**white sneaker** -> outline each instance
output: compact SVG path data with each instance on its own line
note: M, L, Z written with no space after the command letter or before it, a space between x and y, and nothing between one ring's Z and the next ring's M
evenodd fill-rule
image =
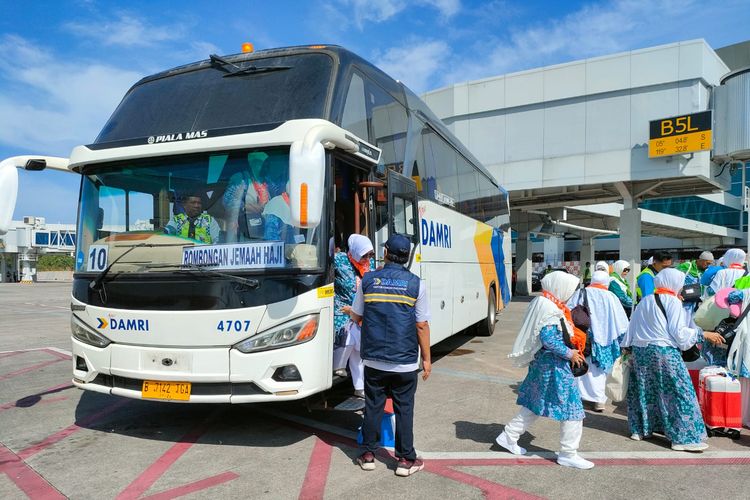
M700 442L702 443L682 444L672 444L670 449L677 451L700 452L708 448L710 446L706 443Z
M557 463L562 466L580 469L584 470L593 468L595 464L575 454L576 455L558 455Z
M497 436L496 440L495 440L497 444L511 453L517 455L525 455L527 451L525 448L521 447L516 443L512 443L505 432L504 432Z
M632 434L631 434L630 438L635 441L640 441L644 438L641 435L634 433Z

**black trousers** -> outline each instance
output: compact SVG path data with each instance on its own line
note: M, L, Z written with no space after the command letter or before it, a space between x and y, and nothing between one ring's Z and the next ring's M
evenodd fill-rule
M396 422L395 439L395 454L397 458L404 458L408 460L416 460L416 451L413 445L413 425L414 403L417 381L418 371L400 373L377 370L366 366L364 372L365 409L362 430L363 441L361 447L362 452L370 451L374 453L379 447L379 435L384 407L387 396L392 397Z

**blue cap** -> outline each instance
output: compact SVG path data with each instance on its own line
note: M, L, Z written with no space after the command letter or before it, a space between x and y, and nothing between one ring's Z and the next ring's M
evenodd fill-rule
M389 254L408 258L411 248L410 240L402 234L394 233L389 237L384 246L387 249Z

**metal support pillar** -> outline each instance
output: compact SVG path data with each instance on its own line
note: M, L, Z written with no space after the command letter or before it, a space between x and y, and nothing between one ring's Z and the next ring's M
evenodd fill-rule
M550 237L544 239L544 253L545 265L550 264L554 268L561 266L564 259L564 245L565 241L563 237Z
M590 262L592 271L595 265L595 240L591 237L584 234L582 237L581 249L580 254L580 267L582 273L586 262Z
M631 271L628 275L627 279L634 297L635 295L636 278L640 272L641 268L641 211L637 208L625 208L620 213L620 236L619 240L620 248L620 259L624 260L629 262Z

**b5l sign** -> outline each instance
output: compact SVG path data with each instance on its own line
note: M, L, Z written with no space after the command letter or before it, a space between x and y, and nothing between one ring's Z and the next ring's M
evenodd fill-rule
M650 121L649 146L649 157L652 158L682 154L688 154L694 152L712 149L712 110L702 112Z

